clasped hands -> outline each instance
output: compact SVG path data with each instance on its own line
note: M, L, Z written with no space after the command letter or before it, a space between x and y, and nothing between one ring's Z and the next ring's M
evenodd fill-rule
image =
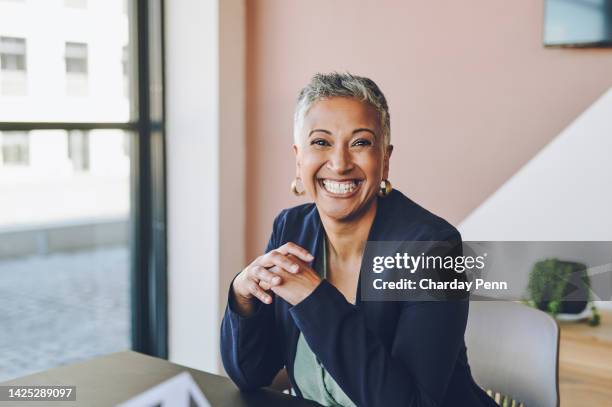
M322 280L307 263L315 258L306 250L296 244L290 242L257 258L242 271L234 280L232 286L238 306L243 314L249 314L253 307L252 299L255 298L268 305L272 302L272 296L268 293L271 291L292 305L296 305L312 293Z

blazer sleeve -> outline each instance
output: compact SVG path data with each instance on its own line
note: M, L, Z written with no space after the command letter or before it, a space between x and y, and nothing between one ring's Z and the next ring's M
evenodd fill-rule
M468 300L405 302L401 304L394 341L390 352L383 344L367 327L364 316L358 307L347 302L342 294L325 279L307 298L290 309L293 318L311 348L331 375L350 398L359 406L438 406L442 404L460 351L464 345L464 335L468 312Z
M229 376L241 390L250 390L270 385L278 372L284 365L283 349L281 335L275 327L274 301L270 304L263 304L257 300L255 313L248 317L243 317L234 311L230 284L227 305L221 326L220 344L222 361L225 369ZM278 247L279 235L279 225L282 214L275 219L273 231L266 249L266 253Z

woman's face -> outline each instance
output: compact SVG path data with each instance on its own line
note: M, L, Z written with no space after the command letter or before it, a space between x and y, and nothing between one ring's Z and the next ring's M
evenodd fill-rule
M336 97L315 102L305 116L298 145L294 145L297 176L301 179L305 189L315 202L319 211L323 214L337 220L348 220L360 214L370 206L379 189L381 180L388 178L389 162L392 146L385 150L378 112L368 104L352 98Z

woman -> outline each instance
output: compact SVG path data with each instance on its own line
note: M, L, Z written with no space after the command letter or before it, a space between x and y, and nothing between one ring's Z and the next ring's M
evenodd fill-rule
M307 193L315 202L282 211L275 221L266 253L253 261L233 280L221 331L221 351L226 372L241 389L252 389L269 385L280 370L286 367L295 395L329 406L486 406L495 404L473 381L467 361L464 334L468 311L468 301L421 301L391 302L361 301L359 286L359 274L366 241L460 241L460 234L449 223L427 211L391 187L388 177L391 153L389 112L385 97L372 80L348 74L316 74L299 95L294 122L294 149L296 160L296 178L292 185L294 194Z

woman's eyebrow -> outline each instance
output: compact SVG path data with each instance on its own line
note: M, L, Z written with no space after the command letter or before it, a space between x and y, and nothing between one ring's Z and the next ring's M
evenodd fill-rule
M323 129L314 129L309 132L308 137L311 137L313 133L317 132L321 132L325 133L329 135L333 135L332 134L330 131Z
M372 130L368 128L359 128L352 131L353 136L355 134L363 131L371 133L374 137L376 137L376 133Z
M376 137L376 133L372 130L368 128L358 128L352 131L353 136L355 134L363 131L371 133L374 137ZM320 132L322 132L328 134L328 135L332 135L333 134L329 131L324 129L314 129L309 132L308 137L311 137L313 133Z

